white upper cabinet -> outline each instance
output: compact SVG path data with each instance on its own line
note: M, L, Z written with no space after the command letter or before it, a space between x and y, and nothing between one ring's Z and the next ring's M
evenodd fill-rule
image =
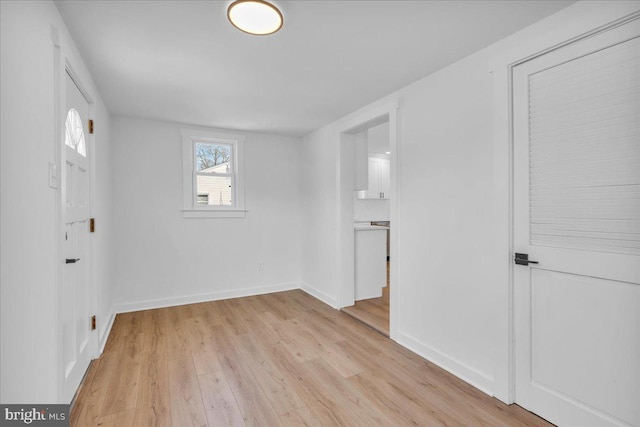
M359 133L351 134L354 145L355 165L354 171L355 173L354 190L358 199L390 199L390 161L388 157L390 153L389 140L389 123L385 122L369 128Z
M374 157L368 157L368 189L358 193L359 198L370 199L388 199L390 190L390 160Z

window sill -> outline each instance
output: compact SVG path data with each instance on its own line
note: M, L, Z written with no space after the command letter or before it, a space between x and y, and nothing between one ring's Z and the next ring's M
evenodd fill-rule
M223 209L213 210L199 209L197 210L182 210L183 217L186 218L244 218L249 210L241 209Z

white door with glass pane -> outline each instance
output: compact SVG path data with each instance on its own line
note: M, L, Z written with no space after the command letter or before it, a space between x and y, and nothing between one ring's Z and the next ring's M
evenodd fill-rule
M513 68L514 133L514 252L527 255L532 264L522 260L514 265L516 402L554 423L564 426L640 426L640 21L636 20L568 45Z
M70 402L91 360L93 335L91 331L90 254L90 237L89 233L90 209L90 181L87 136L87 131L89 111L88 102L69 75L65 73L66 112L64 149L62 179L62 195L64 226L64 271L61 289L59 313L62 330L62 367L64 374L63 401Z

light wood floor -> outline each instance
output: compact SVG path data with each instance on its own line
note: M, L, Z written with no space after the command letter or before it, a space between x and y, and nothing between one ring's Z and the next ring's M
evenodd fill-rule
M364 300L356 301L353 306L342 308L342 311L359 320L388 337L389 335L389 296L390 288L389 271L390 265L387 261L387 286L382 289L382 296L378 298L373 298Z
M488 396L409 351L344 313L333 309L300 291L280 293L123 314L117 316L103 356L92 364L71 414L71 426L281 426L403 426L407 425L438 426L468 425L481 426L541 426L550 424L516 405L508 406Z

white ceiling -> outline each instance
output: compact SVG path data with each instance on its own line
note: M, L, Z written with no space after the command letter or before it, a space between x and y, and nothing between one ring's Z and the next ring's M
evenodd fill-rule
M227 1L61 1L55 1L94 78L102 96L112 114L164 120L199 125L301 136L312 131L533 23L573 3L559 0L493 1L470 0L466 1L277 1L285 17L283 30L271 36L251 36L234 29L226 20Z

